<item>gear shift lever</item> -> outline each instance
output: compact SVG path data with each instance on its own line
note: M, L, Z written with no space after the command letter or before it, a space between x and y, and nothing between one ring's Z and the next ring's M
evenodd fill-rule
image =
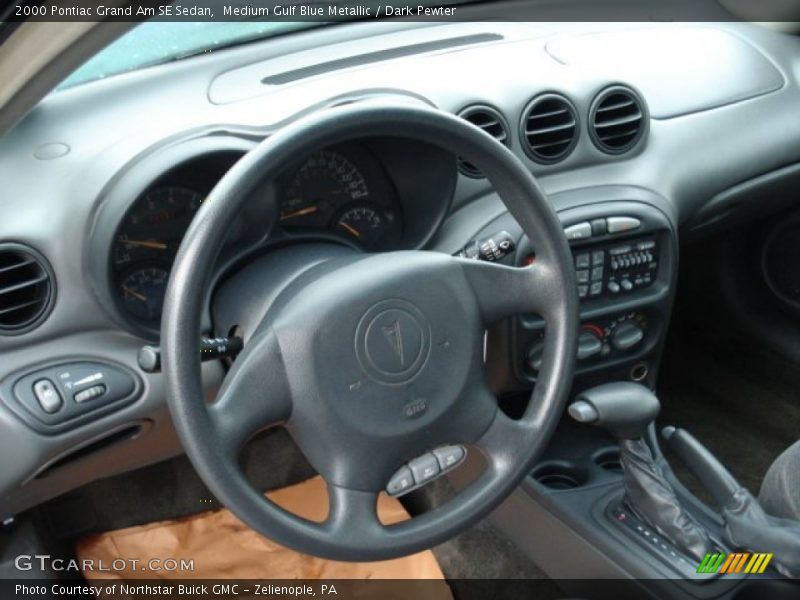
M713 548L708 534L682 506L644 439L648 426L655 420L660 408L659 401L649 389L641 385L627 382L620 382L598 386L579 394L576 401L567 408L570 416L579 422L591 424L604 428L616 438L620 447L620 459L624 473L625 501L630 510L668 539L683 552L700 560Z

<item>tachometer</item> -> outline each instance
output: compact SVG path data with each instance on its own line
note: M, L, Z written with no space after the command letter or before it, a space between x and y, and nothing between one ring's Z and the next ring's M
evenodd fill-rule
M185 232L203 200L202 195L188 188L176 186L154 187L133 204L115 233L112 252L112 276L121 306L133 317L147 326L158 326L169 271Z

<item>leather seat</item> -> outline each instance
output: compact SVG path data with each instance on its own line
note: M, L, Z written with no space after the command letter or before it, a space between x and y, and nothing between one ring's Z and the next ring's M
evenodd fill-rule
M800 521L800 440L781 453L770 467L763 481L759 495L759 502L766 512L777 517L792 519Z

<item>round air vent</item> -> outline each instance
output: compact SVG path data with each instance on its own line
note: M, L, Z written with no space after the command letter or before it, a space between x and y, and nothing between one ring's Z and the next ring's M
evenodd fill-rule
M500 142L508 147L510 142L507 123L503 116L496 110L490 107L482 105L474 105L466 108L459 112L458 116L468 121L486 132ZM482 173L476 166L460 157L459 156L458 161L459 170L465 175L475 178L483 177Z
M558 94L545 94L535 98L530 102L522 113L521 132L522 145L528 155L535 161L546 164L551 164L564 159L573 150L578 138L578 119L576 110L568 99Z
M0 334L11 335L26 332L38 325L47 315L52 306L54 295L54 282L52 272L44 257L29 247L13 243L0 244Z
M620 154L631 150L642 138L645 132L647 121L646 107L640 97L630 89L622 86L615 86L601 91L592 103L589 119L591 136L596 146L601 150L610 154Z

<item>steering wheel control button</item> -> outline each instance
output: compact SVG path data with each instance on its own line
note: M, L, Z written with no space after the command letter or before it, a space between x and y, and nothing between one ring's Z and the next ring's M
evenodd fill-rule
M641 222L639 219L632 217L607 217L607 229L608 233L613 234L621 233L637 229L641 226Z
M438 462L442 472L453 468L459 464L466 456L466 450L463 446L452 445L440 447L434 450L433 453Z
M378 303L367 311L357 327L356 338L356 353L363 369L376 380L387 383L399 383L407 381L416 375L427 361L430 349L430 326L424 315L415 305L403 300L389 300Z
M580 222L582 223L575 224L564 229L564 233L567 239L570 241L584 240L592 237L592 225L588 222Z
M415 484L412 473L408 466L403 466L392 476L386 488L387 493L393 496L401 495L411 490Z
M425 483L433 479L440 473L441 469L436 458L432 453L429 453L410 461L408 465L414 478L415 484L420 485Z
M102 384L99 384L83 390L75 394L73 398L76 403L80 403L97 398L105 394L106 390L106 386Z
M63 405L63 399L53 383L48 379L42 379L33 383L33 392L39 405L44 412L48 414L52 414L58 411Z

